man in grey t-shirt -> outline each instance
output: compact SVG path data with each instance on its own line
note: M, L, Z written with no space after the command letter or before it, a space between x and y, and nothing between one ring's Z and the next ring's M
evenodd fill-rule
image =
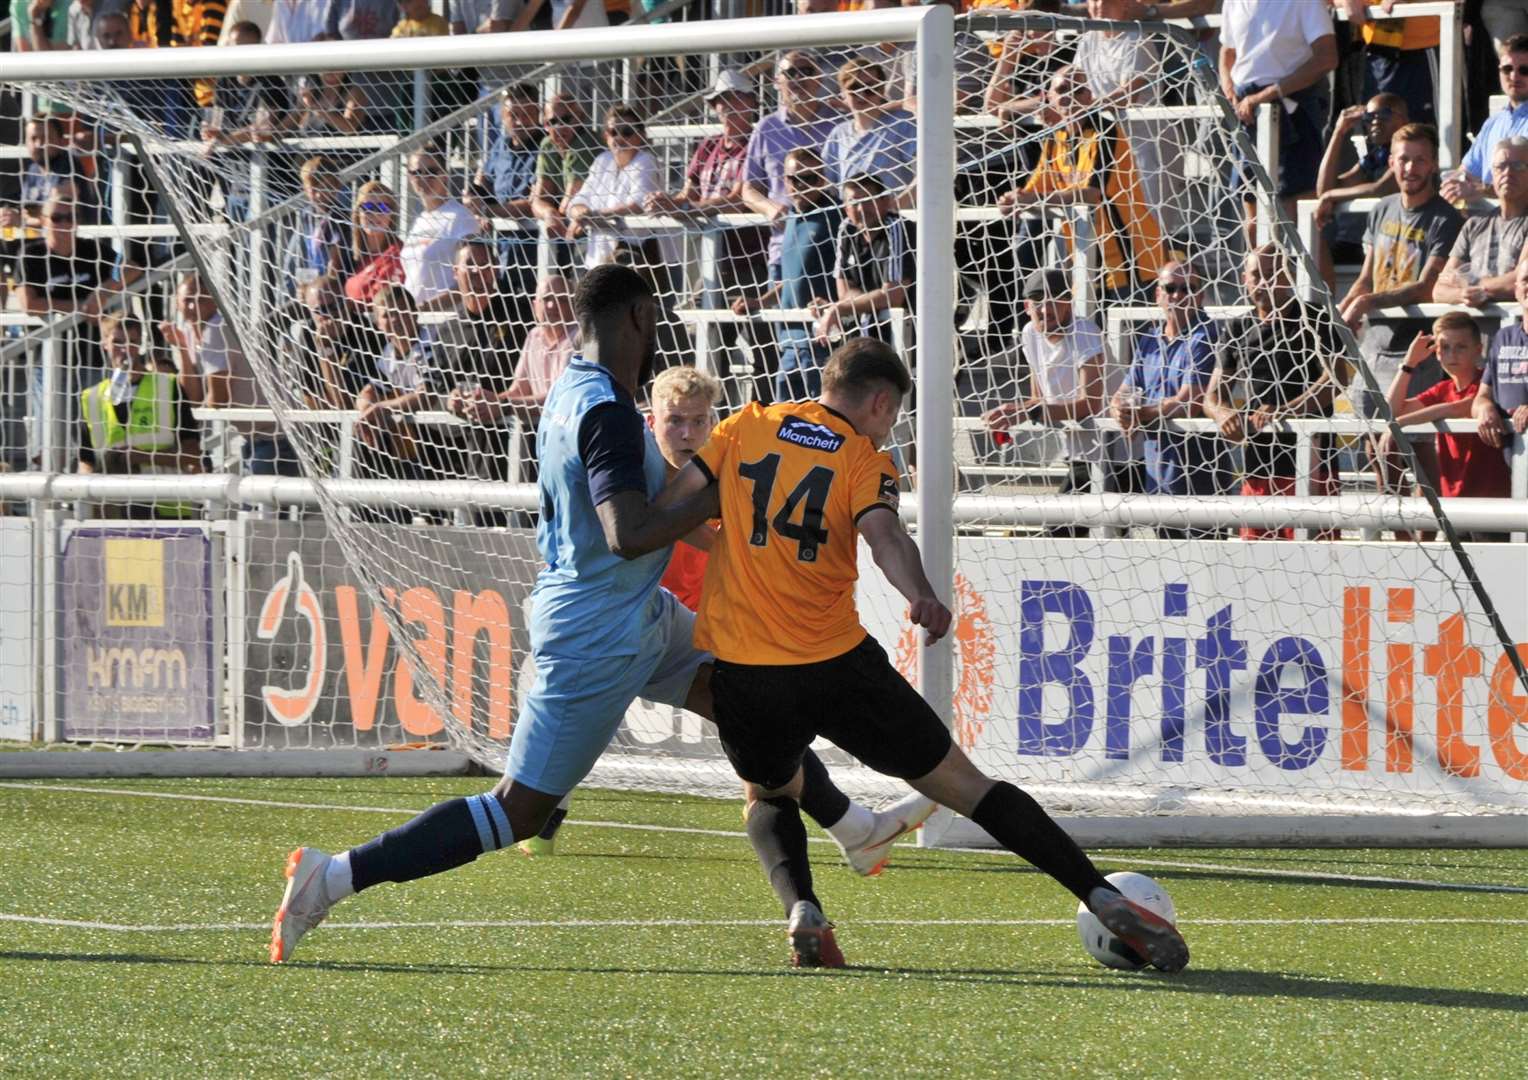
M1467 305L1478 308L1490 303L1510 300L1514 294L1514 274L1528 236L1528 137L1514 135L1498 143L1492 154L1491 183L1500 203L1498 213L1470 218L1463 226L1431 296L1435 302Z
M1457 210L1436 193L1438 133L1429 125L1409 124L1397 131L1391 141L1390 169L1397 182L1398 194L1384 198L1370 213L1364 237L1365 259L1361 272L1339 307L1341 316L1356 333L1373 310L1427 302L1451 252L1463 220ZM1389 320L1372 335L1365 335L1366 346L1371 336L1382 351L1404 351L1416 333L1427 328L1425 320ZM1431 385L1425 381L1412 383L1414 387Z

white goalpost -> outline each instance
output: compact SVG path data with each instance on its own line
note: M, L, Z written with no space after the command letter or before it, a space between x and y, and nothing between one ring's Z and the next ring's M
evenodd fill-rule
M1029 789L1086 844L1521 844L1528 841L1528 647L1528 546L1500 540L1528 533L1528 460L1519 440L1502 463L1517 498L1440 498L1428 479L1378 490L1370 444L1389 434L1401 469L1418 469L1367 356L1317 284L1306 253L1190 35L1172 26L1005 14L958 16L939 4L916 9L523 34L183 50L27 54L9 58L3 81L56 104L100 136L91 221L65 243L56 218L85 216L84 183L56 190L36 216L37 260L133 264L145 273L103 291L104 324L63 308L16 317L21 339L1 348L43 387L29 421L41 467L0 475L0 498L28 508L26 562L0 547L0 579L29 586L34 650L24 662L38 730L58 741L197 745L303 756L444 745L498 769L531 668L526 629L536 568L535 406L520 359L574 348L561 303L583 268L618 258L651 277L663 308L660 366L695 365L718 377L724 411L755 397L791 396L781 356L821 358L844 335L874 332L898 343L915 374L915 395L891 448L909 485L902 508L937 590L953 599L955 632L930 648L905 628L905 603L870 569L859 583L864 620L982 769ZM201 476L155 459L120 476L84 415L124 321L142 325L195 421ZM736 783L708 726L687 714L637 703L590 783L728 796ZM795 163L822 183L778 191L782 173L753 174L781 214L730 203L679 205L672 193L704 187L770 117L818 132ZM1148 361L1168 324L1198 335L1182 414L1143 421L1164 376ZM323 80L355 88L373 127L355 136L326 132L298 102ZM430 72L434 87L479 80L472 93L399 105L377 73ZM792 242L817 226L818 293L781 270L784 223ZM857 797L891 797L901 787L829 752L833 773ZM938 814L923 841L950 846L989 842L971 823ZM187 121L179 89L200 79L219 87L205 127ZM1204 412L1203 395L1266 426L1233 433ZM503 187L516 168L533 171L550 211ZM878 283L895 283L896 304L852 306ZM154 508L154 515L92 521L102 506ZM1245 206L1262 218L1260 252L1247 252ZM1030 319L1047 304L1060 328L1046 338ZM1472 435L1465 421L1410 436ZM1178 273L1186 301L1153 289ZM1373 325L1403 327L1407 312L1380 312ZM72 476L79 445L97 467ZM799 75L823 103L802 107ZM306 119L283 128L283 100ZM516 151L511 126L535 130Z

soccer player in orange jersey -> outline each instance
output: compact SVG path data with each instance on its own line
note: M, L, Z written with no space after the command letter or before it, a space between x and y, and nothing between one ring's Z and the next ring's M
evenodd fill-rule
M747 833L787 913L794 964L838 967L844 961L813 889L799 799L802 755L821 734L877 771L906 780L922 794L971 818L1009 849L1048 873L1082 900L1108 928L1159 969L1176 972L1188 963L1188 947L1171 924L1122 896L1036 801L1015 786L988 778L973 766L933 711L893 667L884 650L859 621L854 596L858 537L864 537L880 570L909 603L911 620L934 642L949 630L952 614L935 594L898 514L899 476L891 457L883 450L912 382L895 349L877 340L859 337L839 347L823 371L821 397L815 402L751 405L716 426L709 441L667 487L658 504L689 499L716 484L723 524L709 560L694 641L716 655L711 685L720 740L748 791Z
M921 826L937 805L915 791L874 812L850 800L833 784L819 758L810 754L803 759L803 768L812 771L814 779L803 801L803 809L826 830L839 847L850 867L861 876L876 876L888 862L893 841ZM647 392L651 408L647 421L671 477L689 462L708 439L716 423L716 406L722 394L717 378L688 365L666 368L654 379ZM699 608L710 543L694 546L708 537L699 530L675 546L660 584L692 612ZM570 797L565 797L539 834L519 842L518 848L526 855L542 856L554 853L556 836L569 809Z

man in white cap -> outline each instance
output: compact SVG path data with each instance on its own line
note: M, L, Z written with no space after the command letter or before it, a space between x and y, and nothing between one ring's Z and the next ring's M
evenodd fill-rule
M750 208L742 198L749 139L758 116L758 97L754 80L736 69L723 69L705 99L723 129L720 134L706 137L697 148L686 169L684 186L678 194L657 191L647 196L645 206L649 213L705 214L746 213ZM768 235L765 229L755 227L725 230L716 246L718 279L729 301L756 296L766 288Z

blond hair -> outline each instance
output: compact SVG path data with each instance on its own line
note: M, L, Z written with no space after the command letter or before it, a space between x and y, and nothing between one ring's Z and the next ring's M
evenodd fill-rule
M145 341L144 328L141 322L135 318L120 312L111 312L101 316L98 322L98 335L103 344L110 339L113 334L120 329L125 337L135 334L140 345Z
M649 399L655 407L659 403L671 404L677 401L689 401L703 399L709 407L714 407L721 397L721 384L715 377L690 366L679 365L665 369L654 379L649 392Z
M369 201L387 202L391 205L394 220L389 232L389 245L397 242L396 227L398 201L394 192L386 185L378 181L369 181L360 185L353 198L351 220L351 251L358 265L364 262L369 253L365 251L361 223L362 205Z

